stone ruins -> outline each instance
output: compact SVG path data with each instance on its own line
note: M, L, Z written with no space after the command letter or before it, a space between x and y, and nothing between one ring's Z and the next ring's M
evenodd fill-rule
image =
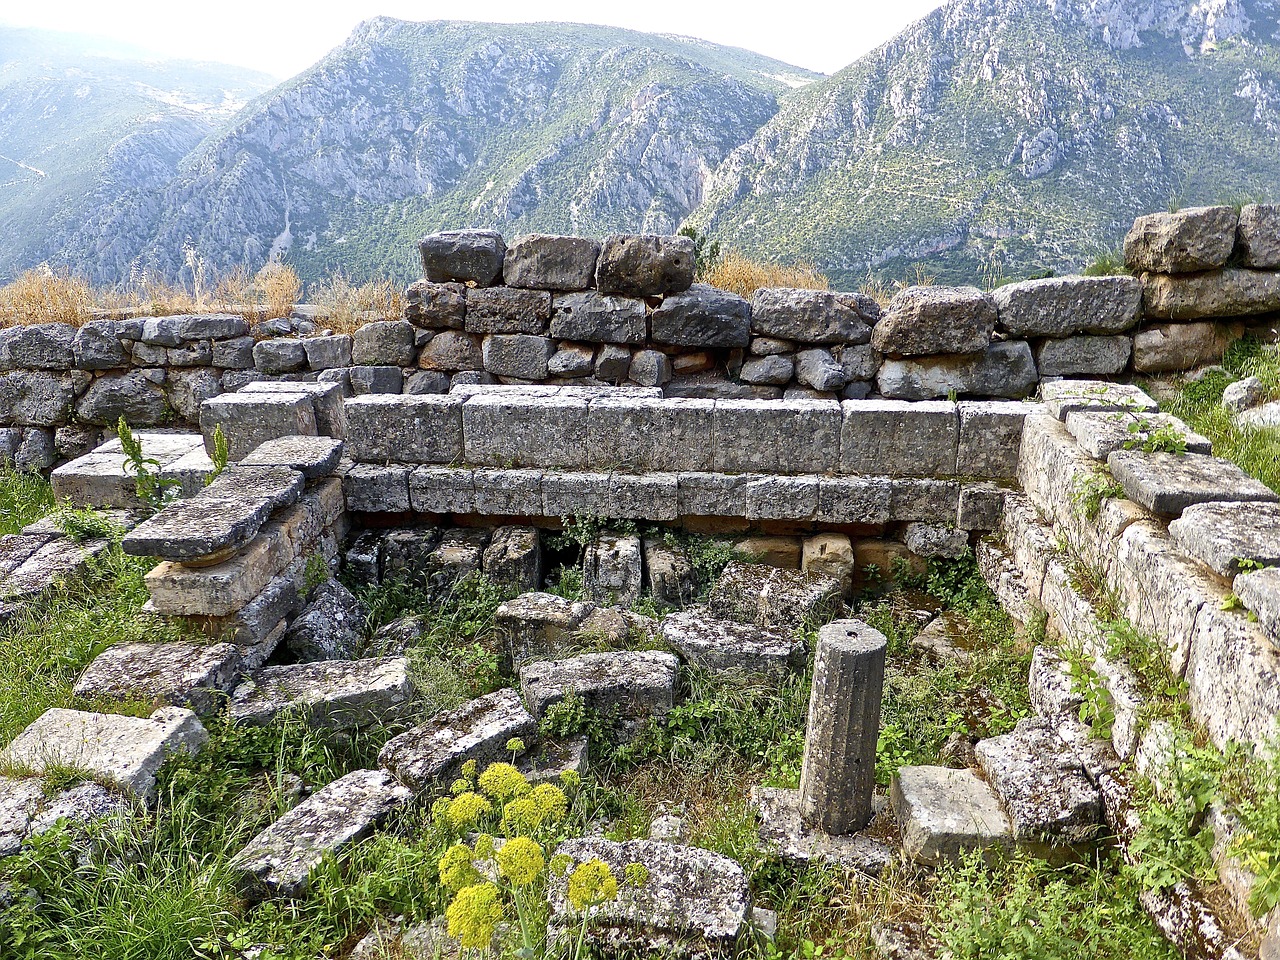
M362 636L363 610L331 574L341 569L361 583L405 575L441 595L476 571L520 594L497 612L504 657L519 683L440 714L385 743L375 768L353 772L302 800L236 857L249 897L301 897L322 856L376 830L394 811L438 797L466 761L497 761L519 737L521 768L536 780L589 764L585 743L540 744L539 719L572 693L613 720L620 743L676 704L685 665L779 677L804 669L810 652L795 627L820 626L800 790L755 790L762 835L789 861L832 860L876 875L899 857L934 865L968 850L1022 849L1051 860L1068 858L1106 835L1131 836L1129 768L1159 776L1162 727L1138 722L1143 706L1130 666L1112 659L1097 612L1073 584L1073 562L1100 571L1134 625L1163 640L1194 717L1216 744L1266 742L1280 712L1280 575L1280 501L1126 381L1133 375L1195 368L1217 361L1234 338L1278 336L1263 318L1280 311L1280 207L1200 208L1139 218L1125 243L1132 276L1049 278L996 289L908 287L883 310L863 295L766 288L748 300L694 283L693 242L681 237L503 237L479 230L435 234L420 242L425 279L410 286L405 317L366 324L351 337L318 334L308 319L251 326L239 315L100 319L77 329L54 324L0 330L0 459L51 473L59 498L120 513L126 552L161 560L148 577L149 614L195 626L209 641L112 646L78 680L78 696L155 701L150 718L50 709L7 747L7 759L40 770L71 763L148 801L167 753L200 750L211 713L258 725L292 709L314 726L343 731L402 718L415 693L401 635ZM1004 608L1024 623L1045 614L1051 640L1036 650L1029 682L1037 716L978 744L967 768L904 767L886 797L873 789L887 639L844 609L856 572L972 551ZM560 849L576 859L647 865L654 885L609 905L610 945L703 956L731 948L762 916L737 863L678 842L678 832L644 841L571 840ZM665 540L606 530L586 550L583 603L544 593L544 535L578 514L728 535L763 563L731 563L699 607L689 559ZM0 541L0 620L77 570L105 543L75 543L45 521ZM28 780L0 779L0 857L14 850L56 810L83 819L105 816L121 799L93 782L48 798ZM1241 956L1190 882L1143 904L1188 956ZM124 416L179 497L145 520L123 447L106 430ZM1064 657L1066 648L1084 650L1116 711L1109 741L1090 736ZM1185 455L1128 449L1129 423L1182 430ZM1078 497L1106 466L1116 486L1089 517ZM656 621L628 609L644 594L682 609ZM574 654L577 637L605 634L621 652ZM231 463L211 484L216 431L227 438ZM552 926L572 922L570 905L551 890ZM1253 409L1257 422L1280 424L1280 403ZM1276 917L1263 950L1280 950ZM896 841L874 827L896 821Z

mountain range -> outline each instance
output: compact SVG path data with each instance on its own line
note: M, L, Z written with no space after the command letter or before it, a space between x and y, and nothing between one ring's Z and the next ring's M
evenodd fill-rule
M222 65L150 61L76 38L0 29L0 281L38 262L66 266L106 284L150 273L178 279L195 264L220 271L283 257L310 281L339 270L352 278L416 276L413 239L434 230L469 226L593 235L626 231L671 232L685 224L756 257L813 262L846 289L873 275L907 278L919 271L970 283L1077 269L1115 246L1135 214L1174 205L1280 198L1280 17L1275 0L954 0L833 76L823 76L749 52L683 37L581 25L368 21L314 66L286 82Z

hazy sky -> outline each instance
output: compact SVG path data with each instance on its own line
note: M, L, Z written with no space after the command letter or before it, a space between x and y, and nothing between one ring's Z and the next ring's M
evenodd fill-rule
M249 66L282 77L296 74L342 42L359 21L382 14L409 20L466 19L501 22L562 21L606 24L651 32L678 33L745 48L818 71L832 73L891 37L901 28L941 4L940 0L899 0L889 3L860 0L789 0L767 4L728 3L703 0L641 0L637 3L612 3L607 0L490 0L482 4L409 3L396 0L346 0L342 2L286 3L275 0L226 0L198 3L146 0L71 2L64 0L33 0L0 12L0 23L104 35L179 58L213 60Z

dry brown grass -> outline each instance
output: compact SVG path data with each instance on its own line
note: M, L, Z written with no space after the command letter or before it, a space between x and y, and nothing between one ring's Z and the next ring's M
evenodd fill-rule
M300 296L302 287L300 279L292 266L276 263L269 263L260 270L254 279L254 290L261 291L262 303L265 309L260 318L269 319L288 316L292 311Z
M312 298L325 320L325 324L336 332L349 334L365 323L386 319L399 319L403 313L404 303L402 291L391 279L387 278L358 285L354 284L342 273L337 273L313 291Z
M66 271L55 272L46 268L25 271L14 281L0 288L0 327L56 322L68 323L78 327L92 319L96 298L93 288L85 281Z
M781 287L826 290L830 288L829 279L811 264L801 263L786 265L756 261L736 251L728 251L699 277L700 281L749 299L757 289L768 287Z

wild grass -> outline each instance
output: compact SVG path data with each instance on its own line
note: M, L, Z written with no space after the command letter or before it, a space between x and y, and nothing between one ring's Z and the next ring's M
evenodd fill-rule
M32 269L22 273L12 282L0 287L0 327L58 322L65 323L78 327L91 320L98 296L89 284L67 271Z
M312 290L311 297L324 319L324 325L338 333L350 334L365 323L378 320L399 319L405 309L402 289L390 277L357 285L339 271Z
M826 290L830 287L828 279L812 264L801 263L784 265L754 260L736 251L726 251L699 276L700 281L748 299L760 288L779 287Z
M17 533L23 528L54 511L55 499L50 483L37 474L17 471L0 465L0 536Z

